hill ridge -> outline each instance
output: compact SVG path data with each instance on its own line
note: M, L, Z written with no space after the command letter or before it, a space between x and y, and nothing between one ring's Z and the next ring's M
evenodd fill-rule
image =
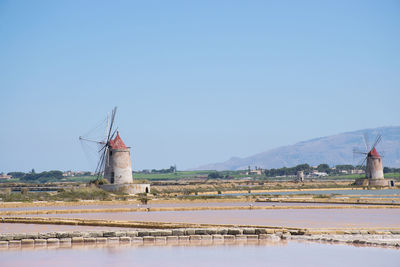
M378 150L384 152L383 165L390 167L400 167L400 126L383 126L385 127L370 128L353 131L349 131L333 135L315 138L295 143L296 144L282 146L278 147L246 157L232 157L226 161L204 165L194 168L194 170L237 170L255 166L268 169L272 168L291 167L299 164L306 163L313 165L317 165L325 162L331 166L342 164L350 164L355 165L360 161L361 157L355 160L353 160L353 147L364 148L362 136L365 132L369 136L371 140L378 134L382 134L382 141L377 147Z

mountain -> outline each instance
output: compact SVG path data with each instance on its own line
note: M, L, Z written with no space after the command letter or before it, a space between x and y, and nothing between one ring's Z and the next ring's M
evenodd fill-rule
M378 152L383 155L383 166L394 167L400 167L400 126L394 127L383 127L371 129L367 129L343 133L331 136L323 137L300 142L293 145L283 146L244 158L234 157L224 162L204 165L194 169L197 170L234 170L247 169L249 165L253 168L255 166L268 169L272 168L291 167L303 163L307 163L313 166L323 163L326 163L332 166L343 164L350 164L355 165L359 164L362 159L362 155L353 156L353 148L357 148L361 150L365 150L363 136L365 133L369 137L371 146L378 134L382 134L382 140L377 147Z

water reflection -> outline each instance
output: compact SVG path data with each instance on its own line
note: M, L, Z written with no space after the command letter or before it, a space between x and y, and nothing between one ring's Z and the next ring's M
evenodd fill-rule
M303 209L241 210L217 210L183 211L141 212L98 213L83 213L35 215L27 215L31 217L77 218L88 219L116 220L129 221L173 222L180 223L230 224L241 225L253 225L276 226L292 227L315 228L342 228L383 227L398 227L400 224L400 209L378 209L370 208L368 209Z
M0 251L2 266L52 266L57 265L57 267L70 266L180 266L244 266L248 265L257 266L366 266L397 266L400 259L400 254L397 250L372 247L358 247L343 245L332 245L328 244L291 241L287 243L283 242L250 243L214 244L205 245L200 242L197 246L192 244L161 245L105 246L101 247L95 246L84 246L77 249L54 248L38 250L14 250Z

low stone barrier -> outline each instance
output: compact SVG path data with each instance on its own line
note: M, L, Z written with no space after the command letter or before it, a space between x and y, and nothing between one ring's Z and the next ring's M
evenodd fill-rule
M179 243L181 242L202 243L206 244L224 242L277 242L288 239L309 241L338 242L358 245L362 244L367 245L374 245L396 247L400 247L400 231L396 230L370 233L368 231L358 230L345 231L341 234L334 233L329 234L307 232L303 230L296 230L276 229L276 230L257 228L188 228L186 229L176 229L166 230L162 229L144 230L90 231L51 232L35 233L6 233L0 234L0 248L7 248L51 247L55 246L68 247L79 245L123 245L130 244L135 245Z
M378 246L393 247L400 248L400 234L384 233L386 234L345 234L337 235L339 234L329 235L326 234L318 235L291 236L290 239L296 240L313 241L336 243L343 243L355 245L371 245Z

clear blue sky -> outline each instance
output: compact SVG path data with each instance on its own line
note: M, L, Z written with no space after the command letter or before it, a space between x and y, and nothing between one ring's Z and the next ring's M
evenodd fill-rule
M247 156L270 149L308 139L348 131L381 126L400 125L400 1L128 1L0 1L0 171L29 171L32 167L39 171L54 169L90 170L91 166L81 148L78 136L88 131L115 106L119 108L116 121L125 144L133 147L133 169L166 168L173 164L182 169L225 160L233 156Z

